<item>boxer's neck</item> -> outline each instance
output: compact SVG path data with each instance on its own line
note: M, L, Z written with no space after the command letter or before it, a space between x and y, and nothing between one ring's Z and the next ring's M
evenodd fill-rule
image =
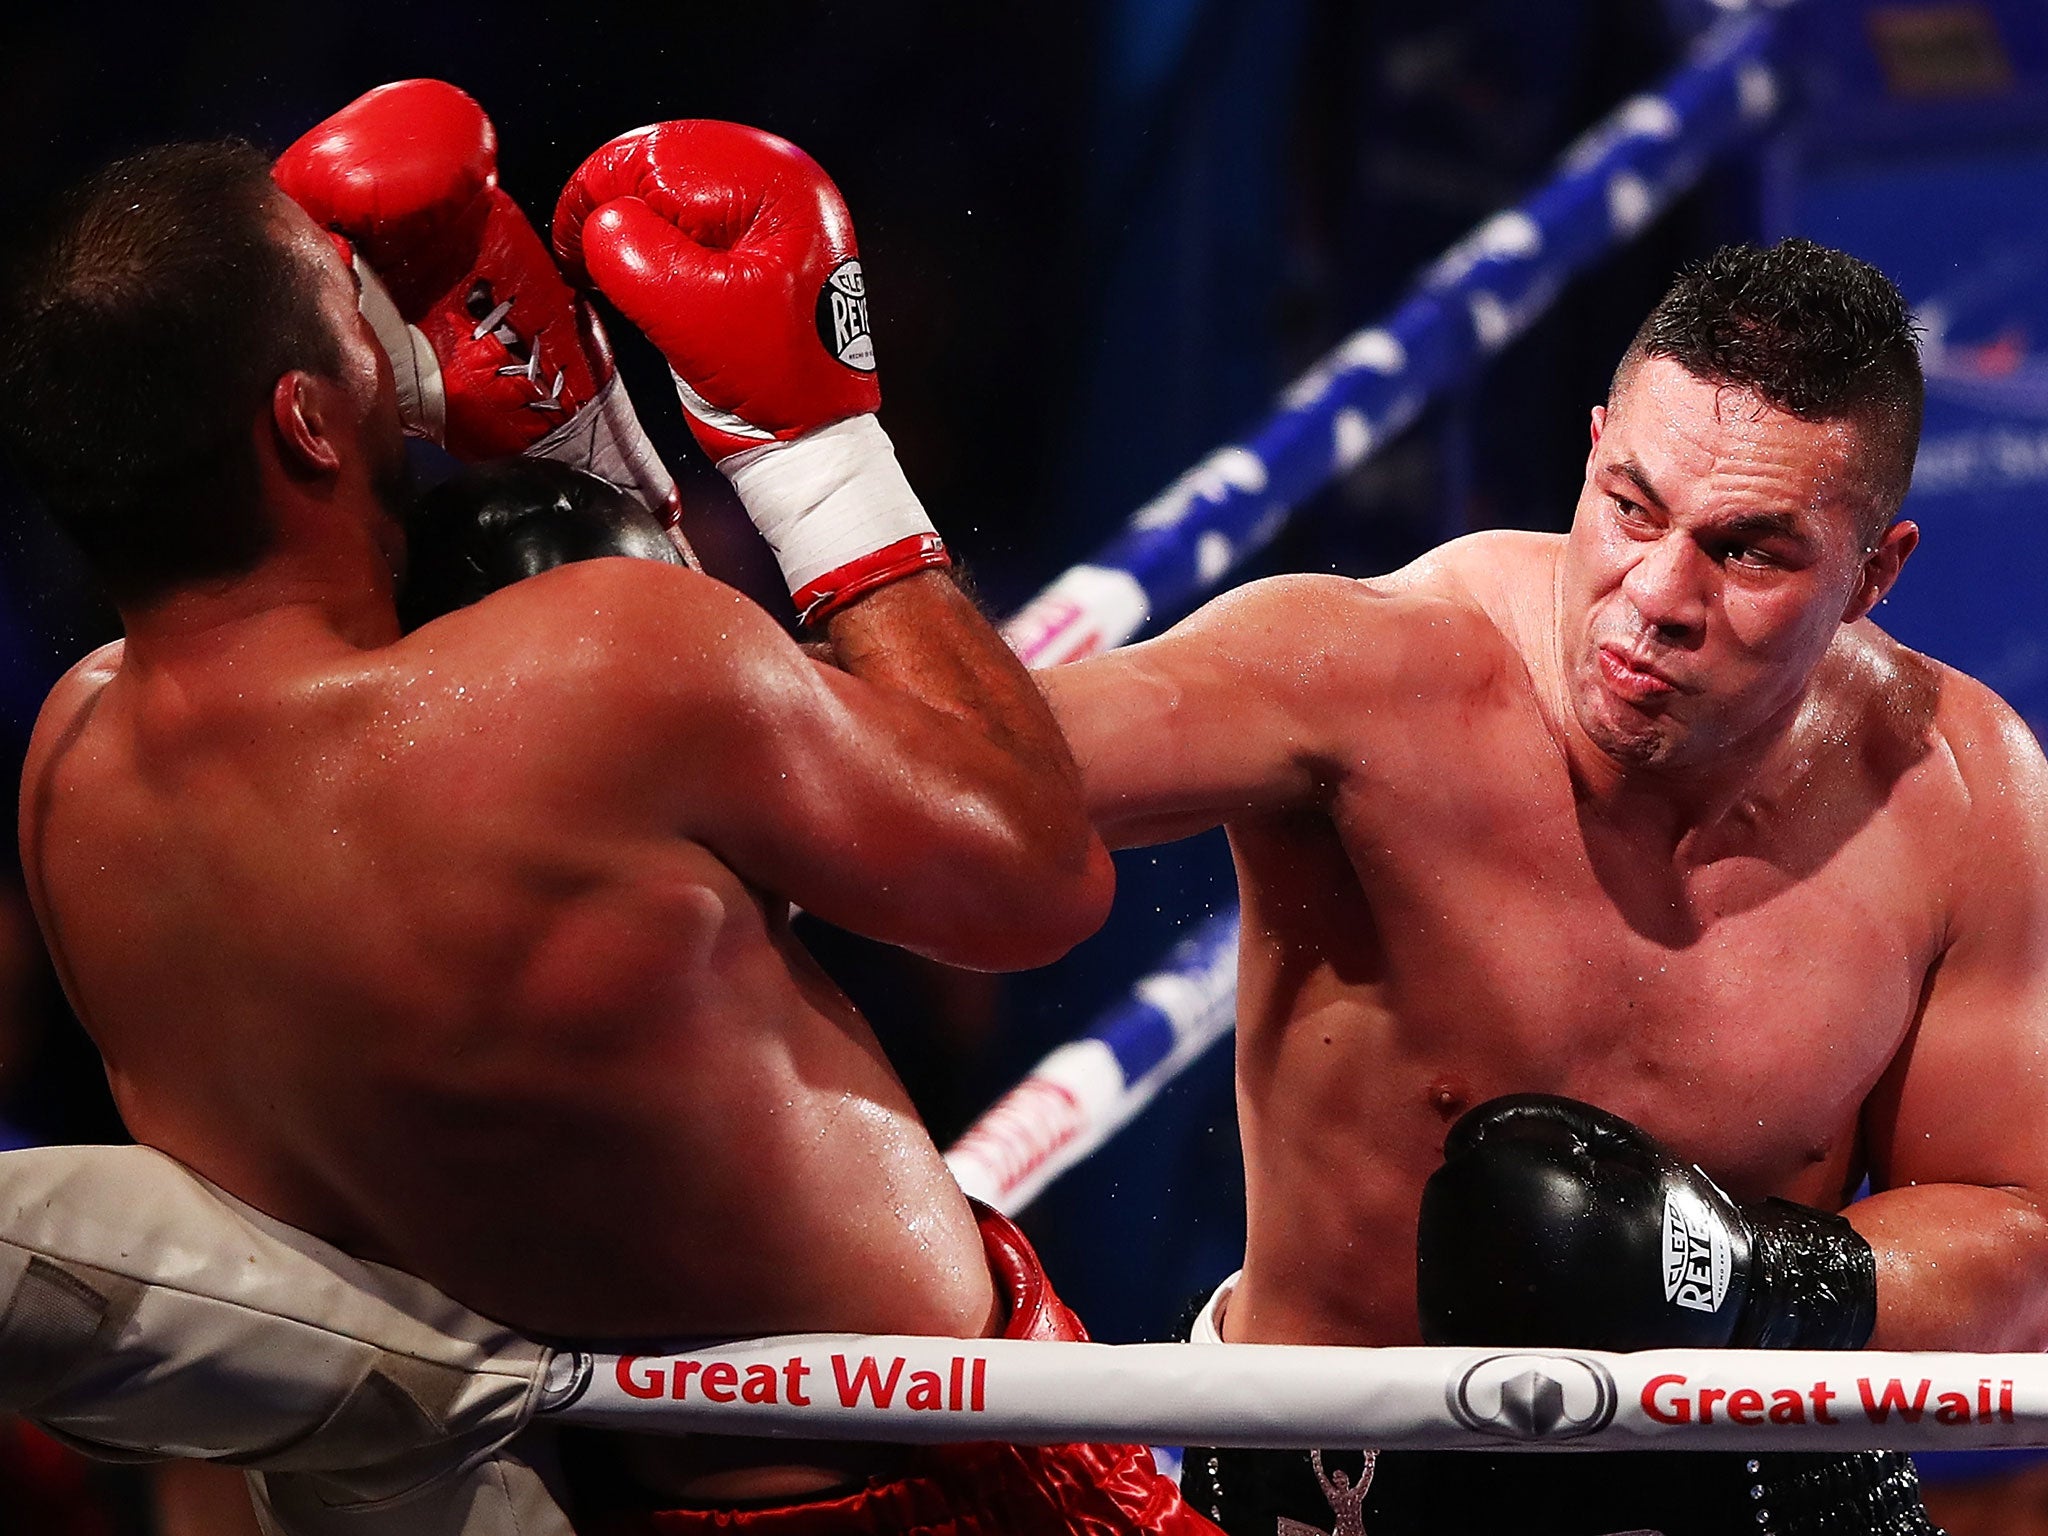
M1812 777L1815 697L1811 687L1756 730L1716 752L1710 759L1677 767L1632 765L1615 761L1585 734L1568 706L1561 708L1555 729L1562 745L1582 814L1641 838L1645 846L1665 848L1677 857L1705 862L1726 852L1726 833L1741 829L1741 844L1765 834L1779 812L1793 801Z
M232 658L260 636L270 644L280 635L330 636L337 647L366 649L389 644L399 636L391 563L381 543L365 524L336 524L318 539L280 538L251 571L215 580L190 583L149 602L122 608L128 667L179 666Z

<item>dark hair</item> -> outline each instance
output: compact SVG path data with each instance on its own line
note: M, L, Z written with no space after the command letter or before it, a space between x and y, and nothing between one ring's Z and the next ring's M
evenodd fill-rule
M1772 246L1728 245L1684 269L1638 331L1615 373L1613 395L1644 358L1669 357L1701 381L1747 387L1776 408L1806 420L1856 419L1869 451L1867 483L1885 522L1895 513L1910 483L1920 432L1924 392L1916 332L1902 293L1880 270L1852 256L1805 239L1787 238Z
M279 376L296 367L333 376L340 370L340 349L304 263L280 239L268 159L239 140L161 146L109 164L66 197L6 274L0 301L0 443L118 601L146 600L185 582L248 570L267 547L251 425Z

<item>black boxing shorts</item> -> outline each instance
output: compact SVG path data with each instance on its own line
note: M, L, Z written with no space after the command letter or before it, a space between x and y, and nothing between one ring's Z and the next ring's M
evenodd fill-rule
M1899 1453L1769 1454L1653 1452L1497 1455L1481 1452L1248 1451L1189 1448L1183 1468L1182 1491L1192 1507L1232 1536L1326 1533L1336 1536L1465 1536L1487 1531L1526 1536L1825 1536L1941 1536L1921 1503L1918 1478L1909 1458Z

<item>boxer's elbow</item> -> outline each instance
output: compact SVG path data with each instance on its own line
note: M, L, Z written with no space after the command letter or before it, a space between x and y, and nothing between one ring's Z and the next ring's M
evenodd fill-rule
M2037 1352L2048 1350L2048 1207L2036 1191L2007 1185L2004 1192L2015 1202L2013 1212L2002 1233L2006 1263L1998 1267L2020 1279L2019 1294L2012 1298L2016 1303L2007 1313L2006 1337L1992 1347L2013 1351Z
M1020 955L1007 969L1024 969L1053 963L1099 930L1107 918L1114 895L1116 873L1107 848L1085 820L1043 859L1039 875L1029 952Z
M1053 963L1098 930L1107 917L1115 887L1114 868L1106 848L1083 817L1076 813L977 817L973 846L954 867L959 875L947 904L951 931L943 958L953 964L988 971L1024 970Z

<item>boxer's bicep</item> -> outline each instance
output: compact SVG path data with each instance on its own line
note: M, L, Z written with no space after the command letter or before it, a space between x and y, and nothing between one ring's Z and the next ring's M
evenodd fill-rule
M1091 816L1111 846L1132 846L1188 836L1242 816L1312 799L1325 785L1337 720L1350 715L1346 699L1367 703L1374 683L1369 635L1386 600L1337 577L1289 577L1257 582L1217 599L1155 641L1036 674L1074 751Z
M2029 742L2034 763L2021 762L1996 785L1979 784L1966 883L1957 900L1949 943L1925 985L1921 1008L1903 1051L1865 1111L1874 1195L1851 1210L1852 1219L1879 1250L1888 1347L2040 1348L2048 1345L2048 774ZM1957 1328L1959 1342L1942 1342L1938 1328Z
M1946 945L1924 984L1919 1016L1898 1066L1893 1123L1873 1147L1887 1147L1893 1183L1932 1177L1993 1184L2032 1184L2048 1201L2048 763L2016 717L1998 704L1991 718L1971 721L1970 738L1957 752L1971 799L1948 919Z
M1978 967L1962 944L1944 961L1893 1081L1882 1086L1865 1117L1874 1193L1849 1208L1848 1217L1877 1252L1880 1322L1871 1347L1903 1349L2040 1349L2048 1346L2048 1039L2048 999L2037 984L2021 987L2002 964Z
M680 831L703 844L744 879L840 927L959 965L1004 969L1048 962L1101 919L1054 909L1070 887L1107 890L1107 865L1098 845L1075 840L1078 868L1048 870L1043 841L1027 825L1033 774L982 730L911 695L822 664L778 636L734 657L697 697Z

